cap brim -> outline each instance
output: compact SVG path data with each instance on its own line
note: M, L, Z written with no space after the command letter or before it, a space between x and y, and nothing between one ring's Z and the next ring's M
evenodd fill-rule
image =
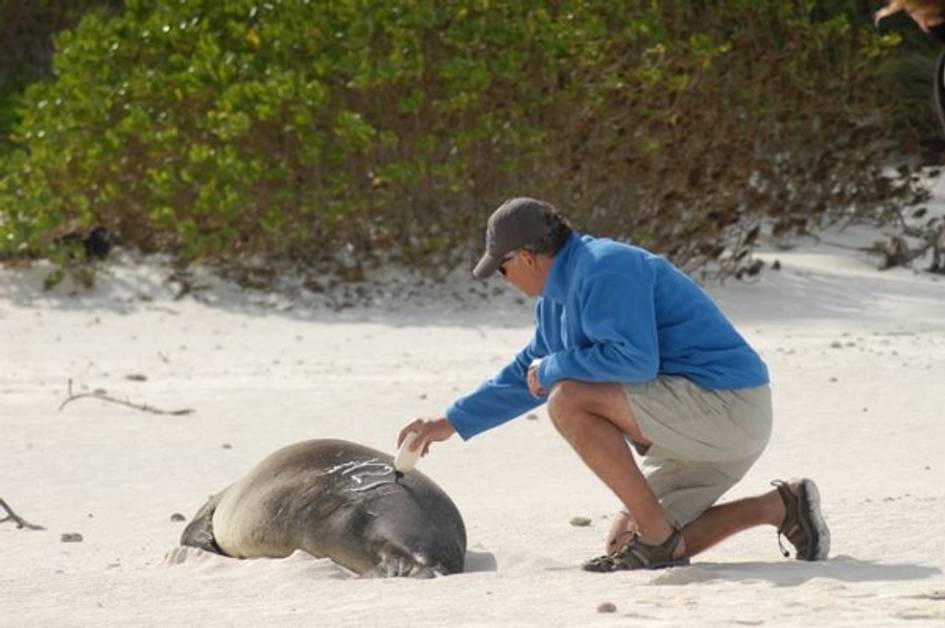
M502 262L501 257L495 256L487 251L475 266L472 272L473 276L477 278L483 279L492 275L497 271Z

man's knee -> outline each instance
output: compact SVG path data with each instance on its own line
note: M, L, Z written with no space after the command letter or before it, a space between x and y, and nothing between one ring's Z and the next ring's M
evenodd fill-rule
M636 522L628 511L624 509L618 512L615 517L608 534L605 543L605 552L609 553L619 549L625 543L639 530Z
M550 393L547 404L547 411L554 425L560 430L567 428L570 423L579 416L581 405L581 400L585 393L584 389L585 385L575 380L560 380L555 384Z
M620 385L607 383L589 383L576 380L559 380L551 390L547 404L547 409L552 422L560 432L567 434L580 427L581 423L589 414L609 420L630 436L639 442L645 442L634 417L625 393Z

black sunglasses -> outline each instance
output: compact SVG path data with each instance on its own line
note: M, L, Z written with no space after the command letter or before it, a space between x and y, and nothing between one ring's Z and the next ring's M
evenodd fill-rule
M512 260L516 255L515 251L507 255L502 261L498 268L498 272L504 277L507 275L507 271L505 265Z

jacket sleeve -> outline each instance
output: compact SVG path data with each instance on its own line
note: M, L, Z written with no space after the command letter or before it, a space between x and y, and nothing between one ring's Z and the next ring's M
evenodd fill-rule
M610 271L588 278L583 284L580 294L580 327L587 342L552 354L543 360L538 374L543 389L548 390L560 379L573 379L578 381L633 383L651 380L657 376L659 365L659 348L655 309L654 281L651 274L643 273L636 277Z
M534 336L527 346L518 353L515 358L492 378L484 382L473 392L455 401L446 411L446 417L464 440L489 429L496 427L544 403L546 398L534 398L528 390L526 377L529 366L535 358L544 358L548 353L548 347L541 325L536 328Z

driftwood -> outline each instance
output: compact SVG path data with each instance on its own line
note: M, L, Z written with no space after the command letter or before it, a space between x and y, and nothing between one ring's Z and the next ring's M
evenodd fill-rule
M125 400L117 399L106 394L100 391L94 391L90 393L73 393L72 386L72 379L68 379L68 396L62 403L59 408L60 412L69 402L84 398L93 398L104 401L121 405L145 412L164 415L185 415L193 413L194 409L187 409L173 410L169 411L156 408L147 404L138 404Z
M17 515L7 503L0 497L0 505L9 515L0 520L0 524L7 521L14 521L19 529L26 528L32 530L46 530L43 526L32 524Z
M878 256L879 260L877 266L878 270L885 270L896 267L909 267L918 258L923 257L930 249L932 253L932 261L930 266L924 270L932 273L945 274L945 226L941 226L936 229L930 229L924 232L911 231L905 235L921 238L923 242L913 248L909 245L904 237L896 235L891 236L884 240L879 240L868 246L854 246L827 241L823 243L834 247L863 252Z

